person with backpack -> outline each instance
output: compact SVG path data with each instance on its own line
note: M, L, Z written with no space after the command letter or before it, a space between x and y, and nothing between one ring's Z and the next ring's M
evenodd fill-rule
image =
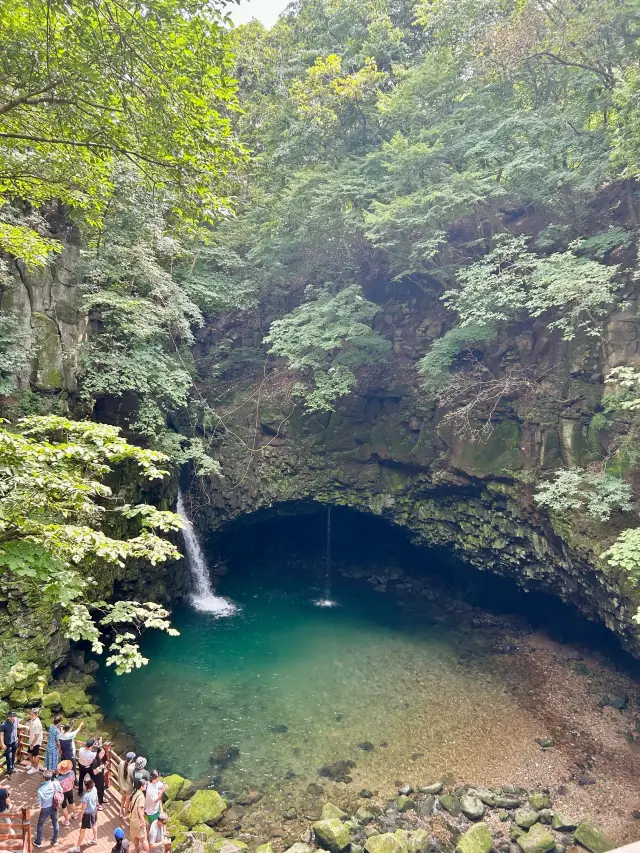
M45 770L43 774L43 780L37 792L37 804L41 807L37 825L36 837L34 846L39 848L43 846L42 840L44 825L47 819L51 819L53 830L51 845L57 847L59 831L58 812L64 801L64 795L60 784L53 779L53 771Z
M76 809L74 802L74 791L75 775L71 759L62 760L58 765L57 770L58 775L57 779L62 789L64 796L64 800L62 808L63 817L60 822L64 825L69 825L70 819L74 820L77 818ZM68 814L71 809L71 815Z

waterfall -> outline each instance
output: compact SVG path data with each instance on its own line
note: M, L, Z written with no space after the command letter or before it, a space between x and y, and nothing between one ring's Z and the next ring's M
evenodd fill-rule
M192 524L186 512L182 493L179 489L177 504L177 512L183 522L183 528L182 532L185 546L186 558L189 567L193 589L190 601L196 610L207 612L219 617L232 615L238 610L237 606L223 597L215 595L212 589L207 561Z
M332 607L337 604L331 597L331 505L327 504L326 527L325 554L325 584L324 597L313 602L315 605L321 607Z

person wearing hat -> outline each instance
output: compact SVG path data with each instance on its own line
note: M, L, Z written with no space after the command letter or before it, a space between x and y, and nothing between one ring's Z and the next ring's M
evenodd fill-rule
M30 757L31 765L27 773L32 774L39 772L40 755L40 751L43 740L43 729L41 721L39 717L39 708L33 707L30 712L30 722L26 725L19 724L19 728L26 728L29 740L28 753Z
M10 776L15 772L15 760L18 747L19 738L18 731L20 720L17 716L15 711L10 710L5 720L0 726L0 749L4 751L7 771L7 775Z
M75 820L77 818L76 809L74 802L74 791L75 775L71 759L65 759L59 763L57 767L58 780L64 794L64 802L62 808L63 817L61 821L62 825L68 825L70 820Z
M128 813L129 805L133 788L133 778L134 762L136 758L136 753L131 751L126 753L125 759L120 761L118 768L118 785L121 795L121 800L120 817L125 818Z
M114 831L114 839L116 843L112 849L111 853L124 853L130 848L130 842L126 838L124 829L121 827L117 827Z

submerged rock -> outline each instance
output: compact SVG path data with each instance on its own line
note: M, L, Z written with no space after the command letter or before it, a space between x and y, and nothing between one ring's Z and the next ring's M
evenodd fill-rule
M485 812L485 807L480 798L468 794L461 796L460 800L462 812L469 820L476 820L481 819Z
M296 842L284 852L286 853L314 853L310 845L302 842Z
M490 853L493 845L491 834L488 828L484 823L480 823L473 826L462 835L459 839L456 848L456 853Z
M275 853L273 846L270 841L266 843L262 844L257 847L255 853Z
M365 741L358 744L358 747L362 750L366 752L370 752L374 750L376 748L375 747L373 743L369 741Z
M418 793L429 794L433 794L435 795L440 794L444 786L442 782L437 782L432 784L424 786L418 788Z
M284 724L277 724L275 725L269 726L269 731L273 733L288 733L288 727Z
M407 844L399 838L394 833L384 833L369 837L365 845L365 850L368 853L409 853Z
M427 795L423 800L419 801L416 807L416 810L421 817L426 817L430 816L433 812L435 804L435 795Z
M551 825L553 829L562 832L572 831L577 827L577 823L567 818L559 812L555 812L552 818Z
M236 798L236 803L243 806L253 805L261 800L263 796L262 792L256 789L249 789Z
M459 816L462 811L460 800L454 796L449 794L445 794L440 796L439 800L440 804L447 812L453 816Z
M352 779L348 772L357 765L351 760L340 760L329 765L325 765L317 769L318 775L328 778L338 782L351 782Z
M539 823L535 823L528 832L525 832L517 838L517 843L523 851L523 853L548 853L554 849L555 845L555 839L552 833Z
M594 825L583 821L577 828L575 832L575 841L592 853L605 853L615 847L615 844L609 840L605 834Z
M409 853L426 853L430 848L430 837L428 832L424 829L418 829L411 832L408 847L409 845Z
M317 783L310 783L307 787L307 792L314 796L321 796L324 792L324 787Z
M416 806L416 802L411 798L405 795L399 795L396 800L396 804L399 812L403 813L407 811L413 810Z
M355 818L360 824L365 825L372 821L382 813L382 811L378 806L372 805L359 807L355 813Z
M542 749L546 749L554 747L554 742L553 738L536 738L536 742Z
M359 795L360 798L370 799L373 798L373 792L369 789L364 789L364 788L360 790Z
M538 812L526 807L516 809L514 817L516 824L524 829L528 829L538 822L539 818Z
M239 748L227 745L220 745L210 754L209 761L211 764L216 766L220 769L226 768L230 763L238 758L240 754Z
M537 792L530 795L529 802L532 808L536 811L540 811L543 809L547 809L551 807L551 802L549 798L546 794Z
M334 819L343 820L349 815L337 806L330 802L327 802L322 808L321 815L321 819L324 820Z
M334 853L340 853L349 846L351 839L348 827L340 820L336 818L325 819L315 822L312 827L317 841L321 847Z

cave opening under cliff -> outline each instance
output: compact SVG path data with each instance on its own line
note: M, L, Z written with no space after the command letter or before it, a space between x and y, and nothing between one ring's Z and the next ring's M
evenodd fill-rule
M172 620L181 636L145 635L142 646L151 663L131 675L117 677L103 668L98 685L103 711L131 735L136 751L151 757L162 772L176 772L233 796L247 789L259 790L270 813L312 810L308 791L317 785L342 784L393 795L397 780L424 783L444 775L488 785L513 784L529 788L565 775L570 765L577 775L607 748L570 733L600 731L593 718L602 716L601 697L636 696L638 686L613 635L548 596L520 590L513 580L480 572L450 554L412 543L407 532L382 518L335 505L331 509L331 594L337 607L315 607L326 580L327 506L295 501L244 516L208 538L207 553L218 593L236 605L223 619L198 610L185 598L174 610ZM180 720L179 726L157 725L160 720ZM625 739L624 760L635 760ZM509 751L504 750L505 732L509 732ZM542 755L541 743L555 744Z

